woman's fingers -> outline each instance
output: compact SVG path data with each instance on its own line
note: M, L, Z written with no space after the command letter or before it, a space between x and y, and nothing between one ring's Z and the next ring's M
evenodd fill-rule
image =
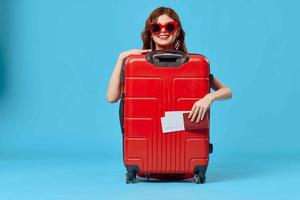
M188 117L188 118L192 117L191 121L193 122L196 119L194 118L198 118L196 120L197 123L201 121L199 120L203 120L207 111L210 107L211 103L210 99L209 99L205 97L199 100L195 103L194 104L192 108Z
M134 49L132 52L132 54L137 55L151 51L151 49Z
M201 117L204 110L204 108L202 107L200 107L197 118L196 122L198 123L199 122Z
M193 114L196 107L196 105L194 104L189 114L188 118L191 118L192 114Z
M203 120L207 110L205 107L204 109L201 116L201 120Z
M199 108L201 108L197 106L193 113L191 120L193 122L197 115L199 111Z
M139 49L135 50L136 52L143 53L151 51L151 49Z
M188 117L188 118L192 117L191 119L192 123L195 119L196 117L196 121L197 123L201 121L199 120L203 120L207 110L208 109L202 106L198 106L194 105L191 112L190 113Z
M144 49L139 51L140 54L149 52L150 51L152 50L150 49Z

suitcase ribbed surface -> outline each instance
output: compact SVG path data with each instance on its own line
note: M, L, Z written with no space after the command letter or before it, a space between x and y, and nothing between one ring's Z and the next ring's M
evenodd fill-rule
M125 165L138 165L141 173L193 173L194 167L198 165L208 165L209 130L191 131L180 131L166 134L162 133L160 117L164 116L164 111L191 110L195 101L204 96L209 92L209 65L204 57L200 55L190 55L190 61L178 67L159 67L147 62L144 55L138 55L127 58L125 66L124 89L125 94L124 103L124 161Z

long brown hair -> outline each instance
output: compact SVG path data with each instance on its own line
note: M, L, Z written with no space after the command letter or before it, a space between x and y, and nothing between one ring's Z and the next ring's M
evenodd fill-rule
M179 30L179 34L177 38L175 39L180 41L180 45L178 49L180 51L187 53L187 51L185 43L185 33L182 27L179 17L176 12L172 9L167 7L159 7L152 11L152 12L146 20L144 29L141 35L143 42L143 49L151 49L151 34L150 29L150 25L153 21L154 23L157 21L158 17L164 14L168 15L171 18L178 23L179 27L178 32ZM155 50L156 46L155 45L154 41L152 41L154 43L152 46L152 50Z

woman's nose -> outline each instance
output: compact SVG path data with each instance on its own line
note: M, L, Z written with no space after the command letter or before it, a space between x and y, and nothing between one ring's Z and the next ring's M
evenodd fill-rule
M164 26L161 30L161 32L165 33L166 31L165 27Z

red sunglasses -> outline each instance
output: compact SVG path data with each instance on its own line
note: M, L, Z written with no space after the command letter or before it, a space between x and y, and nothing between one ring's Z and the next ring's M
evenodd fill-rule
M170 22L169 22L164 25L163 25L159 23L151 23L150 26L150 30L152 34L156 35L160 33L163 28L165 28L166 31L170 34L172 34L178 27L178 23L174 21Z

